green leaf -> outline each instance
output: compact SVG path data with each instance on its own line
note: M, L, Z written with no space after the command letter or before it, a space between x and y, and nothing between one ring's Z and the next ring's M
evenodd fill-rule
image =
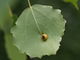
M8 5L4 6L0 9L0 28L5 32L9 32L11 27L13 24L13 20L11 16L10 17L10 12L8 6Z
M78 0L64 0L65 2L69 2L73 4L77 9L79 9L78 4Z
M53 9L51 6L41 5L34 5L32 6L35 17L37 20L37 22L42 33L44 33L48 35L48 39L45 41L43 41L42 36L39 32L36 25L36 22L35 22L30 8L25 9L20 16L16 22L16 26L15 26L11 29L11 33L12 33L15 40L14 39L15 44L21 52L25 53L30 56L33 57L42 57L43 55L47 55L56 54L57 50L59 49L60 43L60 42L62 38L61 38L64 32L65 28L65 20L64 20L62 15L61 14L61 10L57 9Z

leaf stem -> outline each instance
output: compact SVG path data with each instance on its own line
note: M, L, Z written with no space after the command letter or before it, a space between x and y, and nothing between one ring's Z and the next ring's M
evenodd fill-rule
M36 18L31 5L30 0L28 0L28 3L32 13L34 19L38 30L39 30L39 33L42 34L41 30L40 29Z

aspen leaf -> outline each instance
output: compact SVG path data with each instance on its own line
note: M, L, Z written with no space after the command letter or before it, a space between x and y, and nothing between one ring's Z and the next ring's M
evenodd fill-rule
M59 48L61 39L62 39L62 36L64 32L65 28L65 20L64 20L62 15L61 14L61 10L52 8L52 6L42 5L35 4L37 5L33 5L32 8L36 19L39 26L41 32L46 34L45 35L45 36L47 40L45 41L42 40L42 36L39 32L35 22L30 8L25 9L19 17L17 21L16 20L16 24L11 30L12 35L13 34L14 41L15 47L16 45L18 49L23 53L25 53L31 57L42 57L43 55L47 55L56 54L56 53Z

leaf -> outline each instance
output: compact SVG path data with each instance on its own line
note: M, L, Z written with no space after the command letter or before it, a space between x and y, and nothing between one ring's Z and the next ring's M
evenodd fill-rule
M46 33L48 36L48 37L47 41L43 41L42 38L42 34L41 36L38 30L35 22L30 8L25 9L20 16L16 22L16 26L15 26L11 29L11 33L12 33L15 40L13 41L16 43L14 43L22 53L26 53L28 55L32 57L42 57L43 55L47 55L56 54L56 52L59 48L60 44L60 42L62 38L61 38L65 29L65 20L64 20L62 15L61 14L61 10L57 9L53 9L51 6L41 5L34 5L32 6L34 14L36 18L40 29L42 33Z
M79 9L78 4L78 0L64 0L65 2L69 2L73 4L77 9Z
M9 32L11 30L9 30L11 27L13 23L13 20L11 16L10 17L10 13L8 7L9 6L5 6L1 9L0 10L0 28L5 32Z

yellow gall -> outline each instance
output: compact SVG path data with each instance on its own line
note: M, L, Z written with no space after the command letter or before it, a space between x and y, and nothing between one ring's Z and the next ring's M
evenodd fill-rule
M42 40L45 41L48 39L48 35L46 34L42 34Z

